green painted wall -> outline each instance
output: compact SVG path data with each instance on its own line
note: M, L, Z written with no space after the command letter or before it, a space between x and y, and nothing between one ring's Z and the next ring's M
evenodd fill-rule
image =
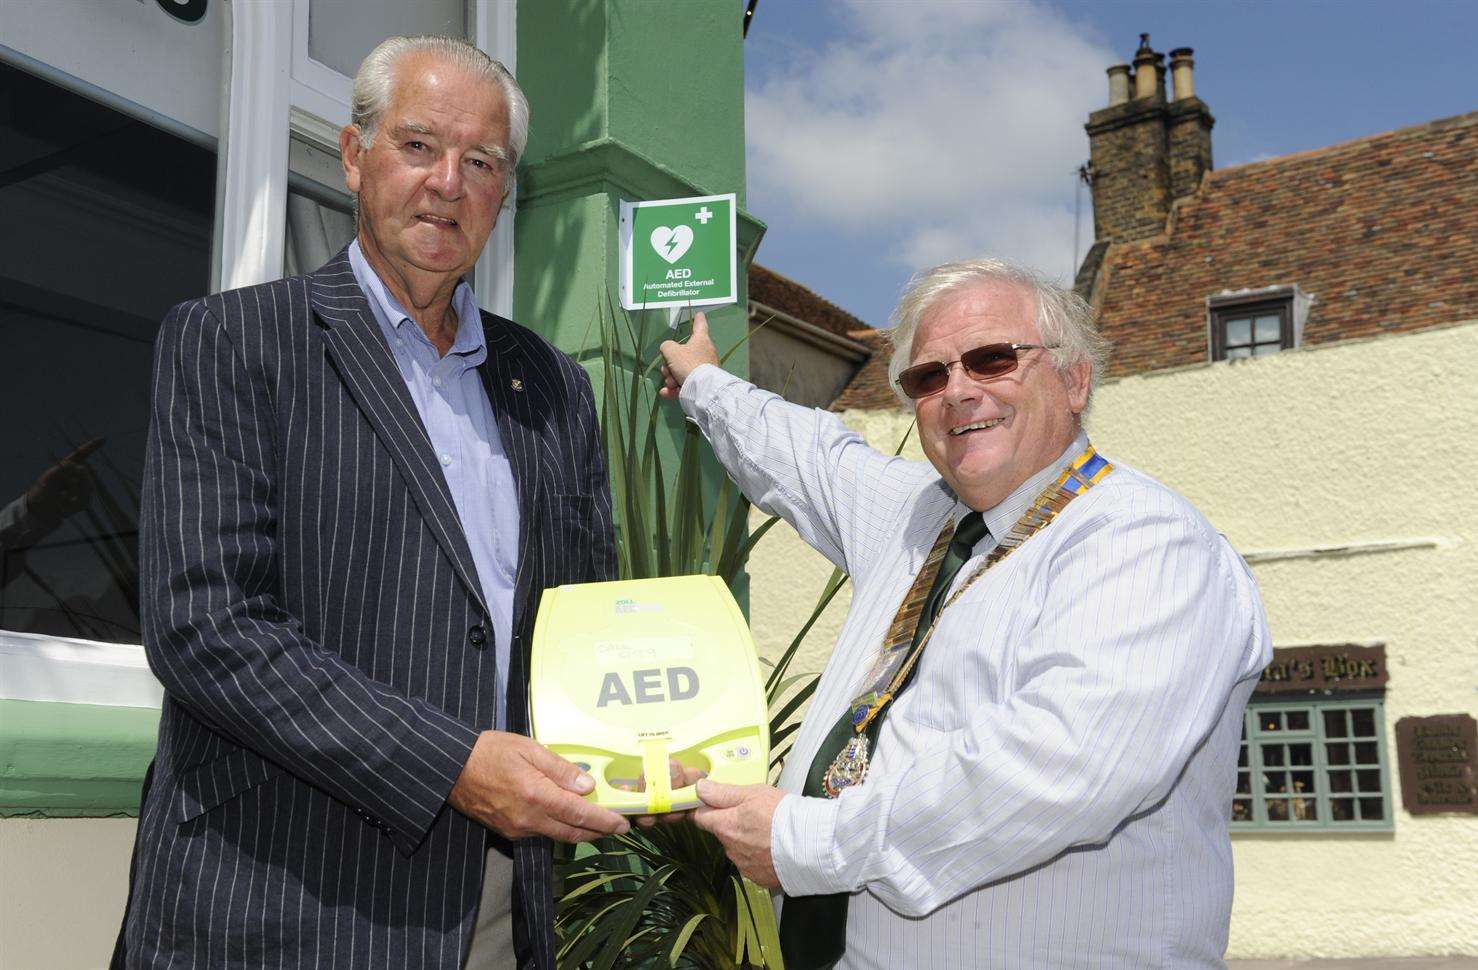
M138 809L141 778L155 751L159 711L154 709L0 700L0 816L28 815L79 816L135 815Z
M530 141L521 167L516 228L514 318L541 331L569 352L580 352L602 298L615 297L619 201L736 192L741 203L740 262L747 265L764 227L744 211L743 53L740 14L732 4L707 0L519 0L517 73L532 108ZM719 345L736 343L745 333L743 273L739 305L709 315ZM730 360L731 369L747 373L747 352L743 349Z
M738 236L740 289L738 305L707 313L719 349L739 348L725 362L731 372L748 373L746 268L763 234L764 226L745 211L742 5L713 0L519 0L517 76L531 103L531 136L521 169L516 220L514 317L583 359L600 389L605 378L596 347L600 333L598 314L617 304L619 202L736 192L740 203ZM635 360L624 359L622 381L654 359L658 342L666 335L664 310L632 323L652 335ZM659 419L668 432L662 452L669 479L677 465L675 453L683 422L677 408L663 404ZM703 468L704 493L712 504L724 473L710 457ZM742 604L747 598L747 577L736 583Z

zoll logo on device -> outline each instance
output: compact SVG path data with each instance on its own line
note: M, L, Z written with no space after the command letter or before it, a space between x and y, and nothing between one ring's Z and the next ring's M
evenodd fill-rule
M607 808L628 814L661 813L699 805L695 787L671 790L668 759L705 771L712 780L734 784L762 783L767 779L769 750L768 714L761 671L744 617L721 579L701 575L563 586L545 591L536 621L530 678L531 713L534 737L551 750L587 770L597 783L590 799ZM644 774L646 791L635 791Z

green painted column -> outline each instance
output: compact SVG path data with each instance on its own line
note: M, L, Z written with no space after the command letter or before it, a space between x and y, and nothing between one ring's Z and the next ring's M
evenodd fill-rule
M601 391L598 312L617 305L618 233L620 202L736 192L740 204L738 224L739 303L707 314L719 350L739 346L724 364L732 372L748 374L746 268L765 230L745 209L742 5L711 0L520 0L517 15L517 76L531 103L531 135L520 172L516 220L514 317L583 359ZM649 335L640 361L622 360L625 375L649 363L665 330L666 311L650 311L632 321ZM667 430L662 451L670 482L683 423L677 408L662 404L659 419ZM724 472L710 458L703 467L704 500L712 506ZM737 584L741 602L745 601L743 577Z
M764 227L744 211L744 137L741 14L732 4L710 0L520 0L517 16L517 74L532 106L531 134L520 175L516 221L514 316L519 322L539 330L568 352L580 352L601 299L616 300L617 234L620 201L737 192L740 201L739 242L741 267L748 264ZM717 343L723 348L741 339L746 331L744 275L741 268L740 304L709 315ZM731 370L747 374L747 351L743 348L728 361Z

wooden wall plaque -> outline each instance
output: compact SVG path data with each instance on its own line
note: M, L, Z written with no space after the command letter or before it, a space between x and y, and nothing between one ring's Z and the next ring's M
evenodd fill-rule
M1304 647L1275 648L1272 662L1264 669L1255 691L1258 696L1331 691L1361 691L1384 688L1388 680L1388 674L1384 644L1365 646L1350 644L1335 644Z
M1410 814L1461 813L1478 814L1478 721L1466 713L1402 718L1396 723L1397 756L1403 805Z

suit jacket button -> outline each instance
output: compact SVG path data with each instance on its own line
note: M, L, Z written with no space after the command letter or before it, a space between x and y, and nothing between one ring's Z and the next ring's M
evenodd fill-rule
M468 632L468 640L471 645L480 648L484 646L487 641L487 634L486 629L481 624L471 626Z

